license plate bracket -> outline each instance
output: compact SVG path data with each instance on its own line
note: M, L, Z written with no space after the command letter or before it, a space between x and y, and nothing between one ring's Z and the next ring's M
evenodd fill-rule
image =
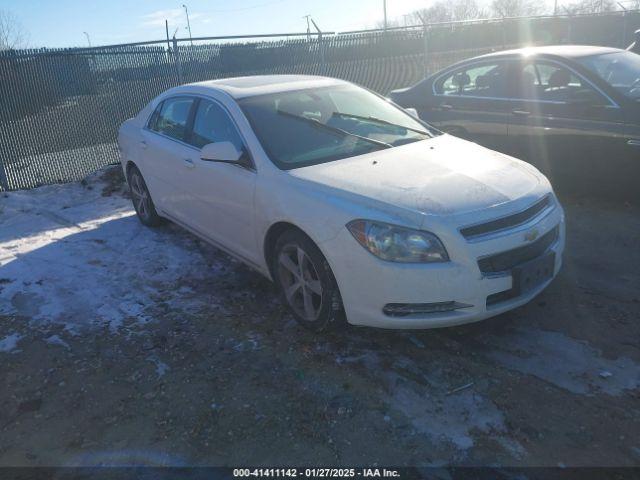
M519 296L535 289L553 277L555 265L555 253L551 251L542 256L513 268L512 270L513 288Z

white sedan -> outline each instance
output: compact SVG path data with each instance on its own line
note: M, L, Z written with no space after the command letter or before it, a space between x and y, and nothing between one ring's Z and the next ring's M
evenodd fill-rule
M560 269L565 236L564 213L547 179L531 165L449 135L442 134L382 97L347 82L328 78L286 75L245 77L196 83L167 90L121 127L118 139L122 163L139 219L151 227L169 219L237 258L275 282L299 323L317 332L344 318L351 324L390 328L424 328L454 325L481 320L525 304L545 288Z

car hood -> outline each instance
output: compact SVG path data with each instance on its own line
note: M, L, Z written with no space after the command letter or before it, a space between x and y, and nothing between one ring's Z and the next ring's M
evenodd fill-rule
M337 161L291 170L290 174L302 179L373 199L424 214L437 215L461 214L502 204L523 197L537 189L545 179L535 168L523 162L464 140L447 135L442 135L435 138Z

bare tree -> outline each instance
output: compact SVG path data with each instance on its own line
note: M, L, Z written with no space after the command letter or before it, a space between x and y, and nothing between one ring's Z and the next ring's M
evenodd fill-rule
M24 47L26 43L26 35L22 26L16 16L9 12L0 10L0 50L15 49Z
M403 26L399 20L397 19L388 19L386 27L389 28L394 28ZM384 21L379 21L375 23L375 28L382 29L386 26L385 25Z
M486 12L481 9L475 0L454 0L450 1L440 0L428 8L416 11L412 15L416 24L423 23L433 23L472 20L486 17Z
M539 15L539 14L543 13L544 8L543 6L544 2L540 2L535 0L494 0L491 4L491 10L494 17L515 17Z
M569 14L591 14L595 13L608 12L616 10L616 2L613 0L580 0L564 7Z

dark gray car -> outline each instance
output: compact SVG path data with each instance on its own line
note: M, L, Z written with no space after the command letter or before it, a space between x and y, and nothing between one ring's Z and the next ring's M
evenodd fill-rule
M584 46L551 46L521 49L489 54L458 63L425 79L412 87L391 92L389 97L401 106L415 108L421 119L445 131L528 161L540 168L560 189L640 197L640 55L620 49Z

